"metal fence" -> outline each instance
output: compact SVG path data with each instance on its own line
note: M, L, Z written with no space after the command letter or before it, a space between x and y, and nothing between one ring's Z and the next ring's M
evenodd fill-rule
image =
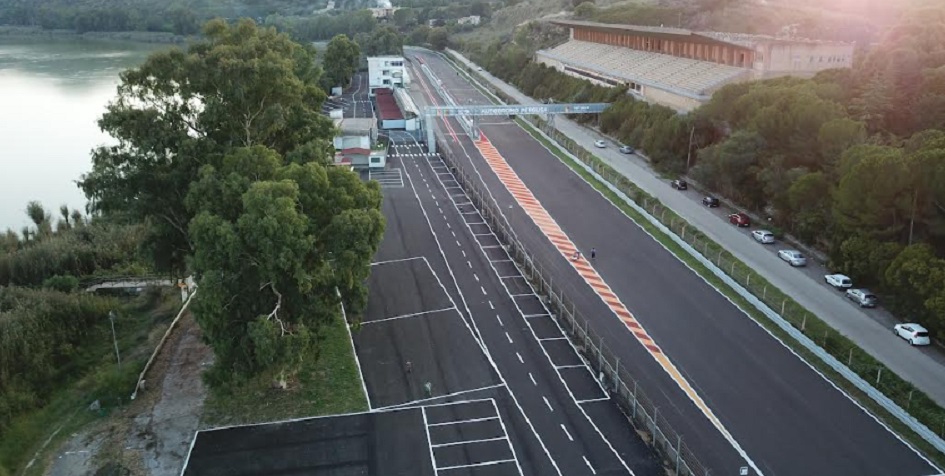
M603 336L596 331L579 311L560 286L556 286L548 267L532 255L507 225L490 195L482 190L480 183L473 179L456 157L447 142L437 137L439 151L463 188L525 277L530 281L537 294L542 296L553 317L595 372L601 377L601 381L638 431L646 435L646 439L663 457L665 466L673 474L681 476L708 476L709 472L687 446L679 433L673 430L654 402L647 395L625 364L621 365L620 359L608 346Z
M633 201L748 291L792 326L902 409L914 420L927 428L939 438L945 437L945 411L925 394L890 370L850 340L825 323L805 308L786 295L753 270L706 236L657 200L644 192L624 176L540 118L529 117L524 119L539 129ZM936 447L938 442L928 441ZM920 427L917 432L921 435L923 431ZM898 412L886 408L893 414Z

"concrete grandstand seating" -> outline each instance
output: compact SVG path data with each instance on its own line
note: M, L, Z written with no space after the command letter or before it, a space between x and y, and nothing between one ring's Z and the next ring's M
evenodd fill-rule
M573 40L539 53L563 62L579 66L589 66L598 72L630 81L646 82L659 84L701 95L713 89L748 73L747 69L650 52L640 51L623 47Z

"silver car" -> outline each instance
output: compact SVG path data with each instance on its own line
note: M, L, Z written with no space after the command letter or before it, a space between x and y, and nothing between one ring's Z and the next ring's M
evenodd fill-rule
M754 230L751 234L753 239L758 242L764 244L770 244L775 242L775 237L773 233L769 231L765 230Z
M778 257L787 262L794 267L801 267L806 266L807 262L803 254L798 251L794 250L778 250Z
M845 294L847 298L856 303L861 307L868 308L872 308L876 306L878 298L867 289L848 289Z

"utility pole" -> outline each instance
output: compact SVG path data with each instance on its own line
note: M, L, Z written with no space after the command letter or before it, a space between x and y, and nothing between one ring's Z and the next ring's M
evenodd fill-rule
M694 138L695 124L693 124L690 135L689 139L689 143L687 151L687 157L686 172L687 174L690 167L692 143Z
M120 371L121 368L121 363L119 349L117 343L116 332L115 334L114 324L115 312L110 310L109 315L109 319L111 324L111 328L113 339L114 348L115 348L116 358L118 365Z

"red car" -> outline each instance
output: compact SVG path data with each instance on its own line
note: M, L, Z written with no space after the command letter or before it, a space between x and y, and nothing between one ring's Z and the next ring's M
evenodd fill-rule
M728 216L730 223L740 227L748 227L752 224L749 216L743 213L736 213Z

